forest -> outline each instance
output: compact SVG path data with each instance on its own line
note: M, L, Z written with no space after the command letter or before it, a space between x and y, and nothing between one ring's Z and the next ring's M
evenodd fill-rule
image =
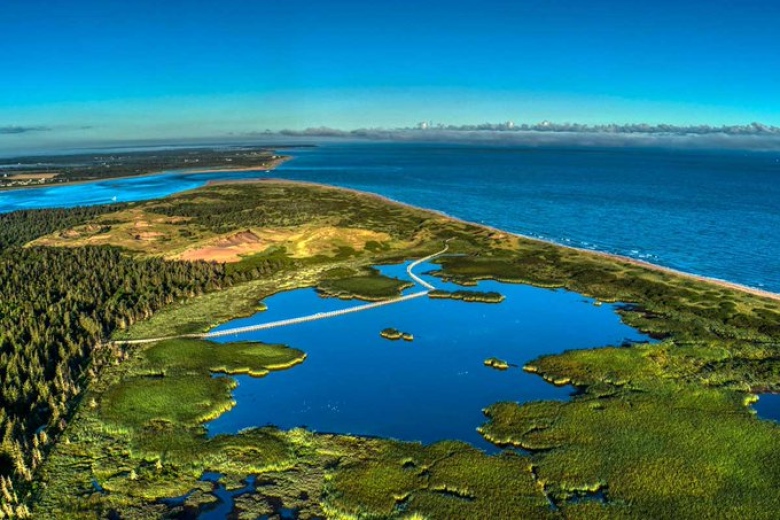
M127 327L169 303L219 288L231 282L223 265L204 262L173 262L156 259L135 259L114 247L58 248L22 248L17 245L38 235L101 213L105 208L96 207L91 209L53 210L4 215L0 221L0 243L4 244L0 257L0 413L0 481L5 502L17 502L14 489L24 489L45 456L47 449L65 427L78 397L85 386L104 364L113 361L113 354L98 355L112 331Z
M0 252L14 246L21 246L39 237L62 229L66 229L87 222L100 215L130 206L130 204L115 204L113 205L104 205L80 207L69 209L44 209L22 210L4 214L0 214Z

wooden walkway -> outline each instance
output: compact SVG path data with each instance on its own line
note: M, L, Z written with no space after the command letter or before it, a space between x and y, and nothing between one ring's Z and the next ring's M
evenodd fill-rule
M326 319L369 310L418 298L426 295L436 288L419 277L412 270L419 265L445 253L449 249L446 242L445 247L440 251L411 263L407 268L408 275L418 284L424 287L424 291L419 292L408 295L340 310L325 312L289 319L242 327L227 329L206 333L200 336L207 339L268 329Z
M440 251L411 263L407 268L407 273L414 282L422 286L426 290L407 295L339 310L326 312L322 312L310 315L248 326L226 329L200 334L191 334L176 336L135 340L118 341L114 343L131 344L143 344L178 338L193 338L208 339L251 332L304 323L318 320L334 318L340 316L369 310L426 296L435 287L418 276L413 272L414 268L443 254L448 250L448 245L445 241L445 247Z
M327 312L322 312L311 315L254 325L234 328L211 332L201 335L202 338L208 339L268 329L304 323L319 320L332 318L340 316L364 311L421 297L428 295L428 290L419 292L389 300L380 301L354 307Z

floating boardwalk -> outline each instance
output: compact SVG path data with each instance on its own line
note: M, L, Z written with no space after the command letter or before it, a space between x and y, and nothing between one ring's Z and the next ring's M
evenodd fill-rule
M207 339L226 336L292 325L336 317L353 313L361 312L426 296L435 287L415 274L412 270L419 265L445 253L449 249L446 242L445 247L440 251L411 263L406 270L409 276L418 284L422 286L427 290L400 297L334 311L317 313L312 315L271 322L249 326L227 329L206 333L198 337Z
M365 311L380 307L403 302L428 295L435 287L418 276L413 271L417 266L443 254L448 250L448 239L443 250L413 262L406 269L409 276L415 283L422 286L426 290L395 298L328 312L322 312L310 315L271 322L248 326L227 329L200 334L192 334L177 336L136 340L119 341L115 343L132 344L143 344L178 338L193 338L208 339L226 336L299 324L318 320L327 319L349 314Z
M268 329L292 325L336 317L368 310L417 298L428 295L428 290L419 292L393 299L380 301L358 306L334 311L317 313L312 315L283 320L248 326L228 329L206 333L200 336L207 339Z

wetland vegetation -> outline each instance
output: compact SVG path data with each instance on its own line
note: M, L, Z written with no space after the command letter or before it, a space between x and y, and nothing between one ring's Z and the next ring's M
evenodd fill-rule
M754 393L780 391L780 309L777 300L599 255L522 238L345 190L281 182L214 186L160 200L96 211L65 210L63 220L41 212L35 225L12 215L5 220L26 229L22 240L7 240L0 262L2 345L2 511L7 515L65 518L120 517L124 519L172 517L183 512L159 500L211 489L200 475L218 471L227 489L240 489L248 475L256 475L260 491L235 498L236 514L250 519L285 507L297 510L299 518L773 518L780 507L780 473L773 461L780 448L780 425L758 419L748 405ZM231 407L232 374L263 375L302 362L305 354L290 347L259 344L217 345L188 338L143 345L125 345L105 341L162 337L206 330L218 323L255 312L259 299L295 287L331 287L352 293L402 290L367 270L371 265L422 257L437 251L447 238L452 256L439 257L437 277L467 286L486 279L568 289L605 302L625 302L620 314L625 322L660 339L657 343L566 352L529 362L525 369L557 384L572 383L579 392L568 402L496 403L486 409L482 435L497 446L518 448L489 455L462 442L417 443L266 428L209 437L202 423ZM241 249L229 264L211 263L207 254L215 247ZM221 242L248 230L258 239L250 245ZM190 505L217 499L207 493L195 493L184 501ZM198 260L181 261L181 254L200 250ZM578 500L597 491L604 500ZM136 239L140 229L155 240Z
M466 302L493 303L499 303L504 300L504 296L496 292L483 292L467 290L450 291L436 290L428 292L428 297L436 299L449 299L458 300Z
M492 357L485 360L484 363L485 366L499 370L507 370L510 365L507 361L498 358Z
M413 334L407 332L403 332L398 330L394 328L386 328L380 331L380 336L391 341L402 340L410 342L414 340Z
M415 285L411 282L388 277L375 273L369 275L325 280L318 285L317 289L320 294L327 297L337 297L341 299L359 299L369 301L377 301L400 296L403 290Z

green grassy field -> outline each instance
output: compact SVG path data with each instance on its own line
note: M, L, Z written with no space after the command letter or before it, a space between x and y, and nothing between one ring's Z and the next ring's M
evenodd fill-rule
M358 299L370 301L376 301L400 296L404 289L414 286L414 283L384 276L378 274L335 279L322 281L317 287L318 292L325 296L346 299Z

